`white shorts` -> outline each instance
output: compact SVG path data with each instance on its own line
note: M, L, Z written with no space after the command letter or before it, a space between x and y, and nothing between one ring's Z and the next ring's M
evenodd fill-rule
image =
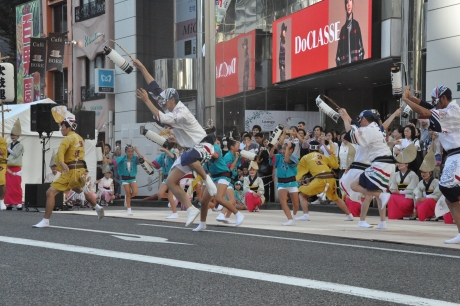
M122 185L129 185L131 183L136 183L136 180L132 181L126 182L122 182Z
M217 184L221 184L229 186L230 182L224 179L219 179L217 182Z
M180 157L176 159L176 160L173 164L171 168L171 170L176 167L177 168L186 174L190 173L192 172L189 166L182 166L181 163L181 157Z
M361 194L359 193L354 192L350 187L353 182L359 182L359 178L360 176L364 171L365 170L357 169L350 169L348 172L344 173L342 177L339 182L341 190L344 192L348 195L351 200L356 202L361 203Z
M278 190L286 190L290 193L297 193L298 191L298 187L278 187Z

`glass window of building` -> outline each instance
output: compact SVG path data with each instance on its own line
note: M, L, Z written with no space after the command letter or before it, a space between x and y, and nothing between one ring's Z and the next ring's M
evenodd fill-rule
M63 5L58 5L53 7L53 31L57 33L61 33L66 32L68 31L67 18L67 4L61 4Z
M53 71L53 85L54 90L53 95L53 99L56 103L64 105L67 105L68 95L67 97L68 90L67 92L68 84L68 70L64 68L63 72L57 71Z
M104 98L106 96L103 94L99 94L95 93L95 68L105 68L105 56L102 54L98 54L94 60L92 61L86 58L85 71L86 69L85 89L82 93L82 101L88 100L92 100Z

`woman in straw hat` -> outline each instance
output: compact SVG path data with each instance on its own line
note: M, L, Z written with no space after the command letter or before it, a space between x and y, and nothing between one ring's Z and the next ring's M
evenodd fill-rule
M424 221L428 220L435 215L435 210L436 204L442 195L441 191L439 189L439 180L433 177L432 174L435 167L436 162L434 152L433 150L430 150L425 157L422 164L420 168L422 179L417 186L414 191L414 195L415 209L417 210L417 214L420 221Z
M401 219L410 216L414 210L414 190L419 182L417 174L413 171L409 169L409 163L413 161L416 157L417 151L416 147L412 143L407 147L400 151L396 159L398 163L397 166L399 170L395 174L391 179L390 189L391 195L388 204L388 219Z
M249 176L244 178L244 188L246 204L249 212L259 212L259 206L263 205L265 201L264 193L265 191L263 180L257 176L257 172L259 168L256 161L251 161L249 167Z
M21 185L22 181L22 157L24 152L24 148L22 144L17 140L21 134L21 128L20 121L21 120L17 119L12 129L10 134L11 142L7 149L8 153L7 163L6 184L6 192L4 201L8 210L11 210L15 205L17 210L22 210L22 194L23 194Z

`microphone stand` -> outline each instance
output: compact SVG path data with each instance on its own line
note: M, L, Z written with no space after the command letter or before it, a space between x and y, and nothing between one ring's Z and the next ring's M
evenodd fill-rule
M38 132L39 134L40 142L42 145L42 179L41 183L44 184L45 178L45 169L46 165L45 158L45 153L50 149L46 149L46 145L49 141L51 137L52 133L52 132ZM48 138L48 142L47 140Z

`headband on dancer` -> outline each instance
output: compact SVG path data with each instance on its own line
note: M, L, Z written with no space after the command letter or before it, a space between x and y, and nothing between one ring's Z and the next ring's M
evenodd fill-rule
M435 87L432 91L431 95L435 100L434 99L433 105L437 105L441 96L445 94L451 96L452 94L450 89L444 85L442 85Z
M62 121L65 122L67 122L70 126L73 129L71 130L76 130L77 126L78 126L75 119L70 117L66 117L68 118L64 118L66 119Z
M176 98L175 99L177 103L179 100L179 95L176 90L177 89L172 88L168 88L161 92L157 99L159 104L163 107L165 106L167 101L168 101L172 98Z

